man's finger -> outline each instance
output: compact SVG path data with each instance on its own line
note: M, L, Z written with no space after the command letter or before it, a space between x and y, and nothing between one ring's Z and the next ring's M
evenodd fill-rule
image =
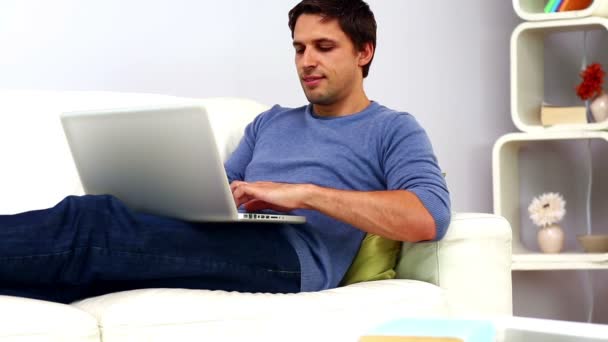
M246 193L243 187L236 187L232 194L234 200L237 207L244 203L248 202L252 199L253 199L251 196Z
M288 212L289 208L284 207L276 205L260 200L255 199L250 201L249 201L244 204L246 211L250 212L254 212L269 209L278 212Z
M240 186L249 183L242 181L233 181L230 185L231 192L233 192Z
M269 203L260 200L254 199L249 201L244 204L246 211L250 212L254 212L263 210L267 209L271 209L271 207Z

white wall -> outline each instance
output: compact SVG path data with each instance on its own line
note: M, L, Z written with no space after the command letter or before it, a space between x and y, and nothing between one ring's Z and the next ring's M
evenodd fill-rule
M199 0L112 0L98 1L62 0L0 0L0 88L17 88L65 90L102 90L159 93L191 97L244 96L269 104L296 106L304 104L305 100L296 77L290 35L287 25L287 13L297 0L239 0L221 1ZM518 22L510 1L463 0L457 2L441 0L412 1L394 0L368 0L379 22L377 54L365 85L371 98L391 107L413 113L428 131L451 189L454 211L492 212L491 150L495 140L503 134L516 131L510 119L509 84L509 37ZM555 282L555 274L537 273L515 274L515 314L577 320L585 320L584 295L571 292L579 286L579 279L564 274L562 285L552 297L538 296L547 292L533 284ZM606 313L595 321L608 321Z
M1 0L0 5L0 88L28 88L149 92L198 97L219 96L245 96L270 104L297 106L305 102L294 68L290 33L287 26L287 12L298 1L268 0L250 1L246 0L214 1L176 0L87 1L69 0ZM500 134L512 130L508 113L507 90L508 36L514 17L508 4L501 4L499 9L478 0L459 1L458 6L439 0L419 2L376 0L370 2L379 23L378 51L366 86L370 97L393 108L412 112L428 130L452 191L454 210L491 212L491 190L490 153L493 142ZM492 21L492 29L488 30L483 21L498 14L507 14L500 24Z

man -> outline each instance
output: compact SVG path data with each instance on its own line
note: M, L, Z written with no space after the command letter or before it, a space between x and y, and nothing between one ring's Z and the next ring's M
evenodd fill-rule
M440 239L444 235L450 219L448 191L425 132L410 114L396 112L368 99L362 86L375 53L376 23L370 8L362 0L304 0L289 12L289 26L292 33L296 65L301 84L310 105L293 109L276 106L258 116L246 129L244 138L225 165L236 204L250 211L270 210L291 212L308 217L306 225L220 224L194 223L132 212L117 199L110 196L69 197L51 209L0 217L0 293L65 302L110 292L147 287L170 287L275 292L317 291L337 286L355 257L366 231L400 241L418 241Z

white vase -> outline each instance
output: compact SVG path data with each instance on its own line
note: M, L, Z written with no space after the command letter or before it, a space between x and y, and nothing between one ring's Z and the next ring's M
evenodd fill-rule
M559 253L563 249L564 243L564 234L563 229L559 226L555 224L539 229L537 236L538 243L541 251L544 253Z
M608 118L608 93L603 92L593 100L590 105L590 110L596 122L602 122Z

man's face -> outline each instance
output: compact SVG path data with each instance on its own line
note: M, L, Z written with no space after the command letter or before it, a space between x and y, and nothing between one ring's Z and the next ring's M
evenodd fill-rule
M319 15L303 14L298 19L295 26L293 44L295 51L295 62L302 87L309 102L318 105L331 105L348 98L357 86L362 84L362 73L360 65L360 54L356 50L353 43L341 29L336 19L324 20Z

